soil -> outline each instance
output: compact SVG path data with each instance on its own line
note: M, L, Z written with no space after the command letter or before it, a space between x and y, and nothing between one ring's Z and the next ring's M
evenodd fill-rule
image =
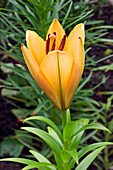
M23 166L17 163L5 162L1 162L0 165L0 169L3 170L20 170L22 167Z
M17 128L17 120L13 115L10 110L14 107L13 106L5 100L4 100L2 96L0 96L0 142L2 141L4 137L11 135L15 134L14 133L13 129ZM99 96L95 95L99 92L104 91L113 91L113 71L111 71L105 72L101 71L99 72L94 72L93 74L91 83L86 86L89 87L94 87L94 85L97 85L101 78L102 77L98 75L106 74L104 75L109 76L109 78L105 84L98 87L96 90L94 98L99 101L106 102L108 96ZM101 19L105 21L104 25L112 25L113 23L113 8L112 6L108 6L106 7L99 7L95 12L94 10L95 14L92 18L92 20L101 20ZM1 162L0 165L0 169L3 170L8 170L6 169L12 170L17 169L15 170L19 170L23 167L19 164L15 163L3 162ZM89 54L91 57L94 53L95 54L97 59L104 57L105 57L105 54L106 48L102 47L92 47L91 53L90 51ZM102 62L97 65L97 66L101 66L107 64L106 62L109 64L113 62L113 58L110 58L109 61L105 61ZM2 73L1 69L0 71L0 78L5 80L7 75ZM109 35L107 35L107 38L109 38L113 37L113 31L109 30ZM113 47L109 45L108 47L109 49L113 49ZM102 14L103 15L100 15L99 11L103 11ZM84 73L84 75L87 75L87 69ZM90 167L89 170L92 169L96 169L92 167ZM110 161L113 161L113 157L112 160ZM0 83L1 85L1 81Z
M0 113L1 111L0 116L0 143L4 137L10 135L8 134L13 134L13 130L12 129L16 128L17 119L16 121L16 119L10 111L13 107L12 105L5 100L4 100L2 96L0 96ZM0 71L0 75L1 79L5 79L6 75L3 74L1 70ZM0 89L0 93L1 95L1 91Z

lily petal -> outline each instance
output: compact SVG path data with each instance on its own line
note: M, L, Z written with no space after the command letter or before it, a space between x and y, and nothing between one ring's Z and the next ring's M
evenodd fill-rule
M67 85L68 79L69 79L72 67L73 60L72 56L68 53L63 51L57 51L59 50L55 51L54 51L48 54L44 59L40 66L41 69L43 73L50 83L53 85L57 92L60 100L62 109L65 109L64 96L64 88L66 83Z
M82 40L83 39L79 38L78 39L76 42L75 52L74 56L75 55L73 64L71 72L69 79L69 83L66 85L65 89L66 89L64 93L65 95L65 104L67 109L70 105L75 92L79 84L83 71L85 59L85 54Z
M37 33L33 31L27 30L26 33L26 39L28 48L32 55L35 59L39 65L40 65L42 61L46 54L45 53L45 42Z
M68 38L67 51L74 57L75 57L77 42L78 44L78 38L80 37L82 40L84 46L85 33L84 32L84 24L78 24L78 25L74 27L74 28L69 35Z
M57 51L59 47L62 39L65 34L65 32L63 28L60 23L59 23L57 19L54 19L52 23L49 28L48 32L47 33L46 39L48 39L48 35L51 34L53 34L53 32L56 32L56 46L55 48ZM65 50L65 46L63 50L64 52ZM65 45L66 47L66 44Z
M41 71L39 66L36 61L31 54L27 48L23 45L21 47L24 58L28 68L32 76L37 83L40 87L45 93L52 101L60 110L61 108L59 100L57 93L55 89L46 78L42 72Z

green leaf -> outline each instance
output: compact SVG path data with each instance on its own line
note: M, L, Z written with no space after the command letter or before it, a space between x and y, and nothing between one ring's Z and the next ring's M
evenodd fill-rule
M28 165L23 168L21 169L24 170L28 170L34 168L36 168L36 165Z
M32 133L38 136L44 140L50 147L53 151L55 155L55 158L58 160L56 160L58 164L61 164L61 159L59 157L59 153L62 148L61 147L61 146L56 139L54 139L51 135L44 131L36 128L28 127L23 127L21 128Z
M79 159L83 156L88 152L97 148L100 147L108 145L113 145L113 142L98 142L100 143L95 143L87 146L82 149L78 152L78 155Z
M48 131L48 132L52 137L58 141L62 148L63 148L63 144L56 132L50 127L47 127Z
M64 149L65 150L61 150L60 155L61 158L63 162L68 163L70 161L71 157L71 156L68 152L68 151Z
M72 150L76 148L78 145L81 139L84 132L83 130L82 132L75 135L74 135L76 132L87 124L88 124L89 120L87 119L80 119L82 120L73 121L69 122L65 127L63 133L64 141L66 144L66 148L67 146L68 150Z
M109 129L108 129L104 126L98 123L92 123L84 126L74 133L73 137L72 135L70 139L74 137L76 135L85 130L90 129L94 129L103 130L108 132L111 133Z
M51 163L51 162L41 154L35 151L30 150L30 153L32 153L36 159L40 162L44 162L52 164ZM57 169L54 167L49 167L50 169L55 170Z
M51 126L57 134L63 143L62 133L61 135L61 133L57 126L49 119L45 117L41 116L32 116L34 117L30 117L24 120L24 122L25 122L29 120L39 120L44 122Z
M73 158L78 165L78 154L76 149L71 150L73 151L68 151L68 152Z
M36 151L30 150L29 152L33 154L36 159L40 162L44 162L51 163L50 161L41 154Z
M0 159L0 161L9 161L16 162L24 164L33 164L37 166L39 164L37 162L29 159L19 158L3 158L5 159Z
M91 73L87 76L89 77L86 77L86 78L79 86L76 91L76 93L82 89L90 80L92 76L92 72L89 72Z
M72 157L78 165L78 157L77 150L75 149L71 150L73 151L64 150L66 149L62 150L61 149L60 155L63 162L69 162Z
M74 169L77 170L86 170L93 161L97 156L105 147L106 146L102 147L101 147L95 150L91 153L85 158L81 161L79 165Z
M112 39L100 38L102 39L98 39L98 41L106 43L108 43L112 44L113 43L113 39Z
M54 139L51 135L44 131L40 129L29 127L24 127L20 128L23 129L32 133L38 136L44 140L51 148L53 151L58 152L60 151L61 147L59 143L58 144L57 140Z
M47 164L43 163L41 163L41 164L37 166L35 165L30 164L26 166L23 168L21 169L24 170L30 170L34 168L38 169L37 168L40 170L43 170L41 169L46 170L50 170L52 169L48 167Z
M0 159L0 161L7 161L16 162L24 164L27 164L29 169L31 167L41 168L51 166L55 166L53 164L42 162L38 162L27 159L21 158L7 158L3 159ZM24 170L26 169L27 170L25 167ZM48 169L49 169L49 168L48 167Z
M35 113L39 113L43 107L44 107L46 103L50 102L50 100L45 100L45 101L39 104L38 105L33 111ZM25 119L25 121L26 121L26 120Z
M1 92L2 96L8 96L6 97L12 96L16 96L14 95L20 94L20 92L16 90L12 90L3 88Z
M110 70L113 70L113 64L108 64L110 65L106 65L98 67L91 69L94 71L101 70L106 72Z
M89 122L89 120L87 119L81 119L83 120L72 121L67 124L66 125L64 129L63 135L64 141L67 141L74 133L75 132L82 127L84 127L84 122L85 124Z
M12 67L14 67L13 63L6 63L4 67L4 65L1 65L1 70L5 73L12 73L12 69L11 68L7 68L7 66Z

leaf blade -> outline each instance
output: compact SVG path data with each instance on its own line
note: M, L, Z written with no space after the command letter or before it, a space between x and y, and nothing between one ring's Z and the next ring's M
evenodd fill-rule
M101 147L95 150L91 153L85 158L83 159L77 167L77 168L74 169L77 170L86 170L96 157L105 147L106 146L102 147Z

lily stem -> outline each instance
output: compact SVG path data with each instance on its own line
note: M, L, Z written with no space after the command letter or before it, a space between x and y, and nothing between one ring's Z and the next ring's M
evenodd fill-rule
M70 122L71 118L70 120L70 110L69 109L67 110L62 110L61 113L62 118L62 122L63 130L65 128L66 124Z
M63 130L66 124L66 110L62 110L64 111L61 111L62 120L62 124L63 128Z

